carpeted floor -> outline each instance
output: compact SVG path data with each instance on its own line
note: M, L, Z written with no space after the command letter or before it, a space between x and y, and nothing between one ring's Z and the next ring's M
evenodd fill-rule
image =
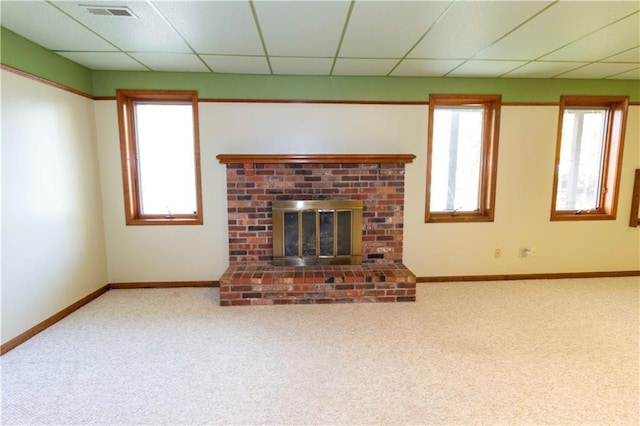
M218 307L218 289L205 288L112 290L19 347L2 356L2 424L377 424L639 424L639 323L640 277L615 279L555 280L418 284L417 303L246 307Z

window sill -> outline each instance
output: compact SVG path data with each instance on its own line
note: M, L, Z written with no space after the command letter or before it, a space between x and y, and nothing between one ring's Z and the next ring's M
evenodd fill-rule
M486 215L470 214L459 213L455 214L447 213L442 214L438 213L431 213L425 217L425 223L475 223L494 222L494 217Z
M202 225L203 221L201 217L187 218L179 218L177 217L172 219L168 218L136 218L128 219L126 223L128 227L129 226L165 225Z
M580 213L573 211L564 211L562 212L552 212L550 219L552 221L581 221L604 220L615 220L616 218L615 214L599 212L588 212Z

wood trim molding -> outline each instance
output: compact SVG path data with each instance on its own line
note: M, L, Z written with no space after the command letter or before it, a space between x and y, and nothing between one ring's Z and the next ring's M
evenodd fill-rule
M327 164L339 163L358 164L388 164L392 163L399 164L411 163L417 157L412 154L220 154L215 157L223 164L263 164L267 163L272 164L299 164L304 163Z
M631 227L637 227L640 223L640 168L635 170L634 180L632 200L629 225Z
M429 101L370 101L348 100L305 100L287 99L283 100L277 99L236 99L200 98L197 102L210 103L272 103L276 104L281 103L321 104L343 104L366 105L404 105L429 106ZM509 102L502 102L502 106L516 107L525 106L559 106L559 102L555 101L551 102L518 102L513 101ZM94 96L93 100L116 100L116 96ZM640 106L640 102L629 102L629 106Z
M547 273L527 274L508 274L486 275L439 276L425 276L416 278L416 282L422 283L441 282L454 282L487 281L522 280L547 279L593 278L610 278L623 277L640 276L640 270L632 270L628 271L614 271L592 272Z
M109 290L109 285L105 285L64 309L50 317L21 334L8 341L0 346L0 355L2 355L28 340L34 336L48 328L83 306L94 300Z
M170 288L193 287L219 287L219 281L172 281L170 282L134 282L112 283L109 284L109 289L133 289L156 288Z
M448 223L493 222L495 214L495 205L498 157L499 134L501 113L502 96L494 94L490 95L442 94L429 94L430 107L428 113L427 146L425 211L424 223ZM434 163L433 153L437 142L434 117L438 108L450 109L461 107L468 107L482 109L482 122L480 138L481 142L479 159L479 193L475 210L454 211L444 211L432 210L432 182L434 182ZM457 140L458 136L451 134L451 138Z
M422 101L379 101L357 100L323 100L287 99L248 99L240 98L236 99L226 98L199 98L197 102L208 103L244 103L283 104L330 104L353 105L393 105L424 106L429 106L428 100ZM526 102L502 102L502 106L558 106L560 102ZM95 96L93 100L116 100L116 96ZM640 105L640 102L630 102L630 105Z
M252 99L240 98L236 99L230 98L201 98L198 102L217 103L266 103L283 104L290 103L313 104L343 104L366 105L417 105L428 106L428 101L394 101L372 100L348 100L312 99Z
M147 225L171 226L176 225L203 225L203 217L200 156L198 96L197 91L187 90L158 91L154 90L119 90L117 92L117 107L121 157L121 162L125 215L125 221L128 226ZM191 107L193 144L194 187L196 202L193 214L168 214L164 213L144 214L142 206L142 192L140 180L140 155L136 116L136 106L138 102L148 102L162 104L171 104L176 103L187 104Z
M0 69L10 72L28 79L42 83L61 90L84 97L95 101L95 97L90 94L80 91L46 79L37 76L17 69L4 64L0 64Z

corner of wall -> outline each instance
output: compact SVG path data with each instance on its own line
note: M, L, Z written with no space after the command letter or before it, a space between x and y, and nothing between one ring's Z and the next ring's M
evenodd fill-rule
M54 53L39 45L20 36L4 27L0 27L0 34L1 50L0 63L7 66L81 92L86 94L93 95L93 86L92 71L87 68Z

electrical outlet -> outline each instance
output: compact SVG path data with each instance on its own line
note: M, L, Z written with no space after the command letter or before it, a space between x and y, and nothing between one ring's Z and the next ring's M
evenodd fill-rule
M494 258L498 259L499 258L501 257L501 248L495 248L494 251Z
M536 255L536 251L535 247L525 247L520 249L520 257L525 258L530 258L535 256Z

